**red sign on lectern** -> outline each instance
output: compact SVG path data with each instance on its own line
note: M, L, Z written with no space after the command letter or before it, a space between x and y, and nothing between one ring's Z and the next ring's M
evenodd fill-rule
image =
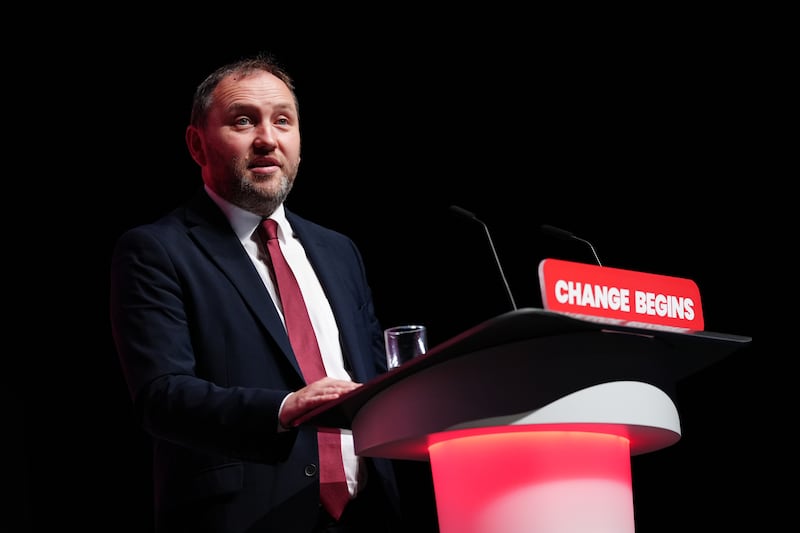
M699 289L693 280L545 258L539 265L539 279L544 309L598 322L624 326L681 331L703 331L704 324Z

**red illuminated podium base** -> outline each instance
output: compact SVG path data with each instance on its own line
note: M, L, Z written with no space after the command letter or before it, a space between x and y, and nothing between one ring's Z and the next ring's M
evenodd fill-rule
M629 442L626 438L600 433L565 430L507 432L458 436L449 435L429 448L441 532L525 533L533 531L586 533L591 532L628 533L634 532Z
M634 533L634 524L630 456L672 445L680 439L680 423L675 405L665 392L649 384L633 381L618 381L591 386L560 398L541 408L488 418L473 418L420 434L413 427L424 426L425 411L434 412L452 396L425 395L421 390L443 388L437 384L461 373L460 363L469 364L468 358L432 369L425 375L398 383L366 403L352 423L359 455L413 459L427 458L431 464L440 532L445 533L525 533L541 531L551 533ZM473 383L473 401L480 402L483 394L478 383ZM418 424L406 424L409 408ZM515 395L515 391L507 390L502 394Z
M344 397L311 413L303 422L321 426L352 428L358 455L430 461L441 533L603 532L630 533L634 531L630 456L669 447L681 438L679 416L671 395L676 381L728 355L751 338L705 332L675 333L603 325L537 309L520 309L492 319L430 350L427 354L385 374Z

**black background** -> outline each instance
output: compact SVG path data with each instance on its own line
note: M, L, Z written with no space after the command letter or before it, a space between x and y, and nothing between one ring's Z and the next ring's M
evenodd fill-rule
M84 39L52 43L59 60L34 67L47 75L39 82L25 82L47 126L37 126L37 139L48 139L35 162L53 165L55 210L69 222L70 245L57 234L46 259L61 258L70 273L57 280L62 327L36 336L59 347L29 358L28 376L39 376L41 361L55 361L45 378L31 378L27 384L23 518L35 527L53 521L86 529L147 532L150 524L149 452L145 436L135 425L108 326L108 266L113 242L124 229L155 219L191 194L202 182L182 140L194 88L218 64L261 50L273 50L296 79L303 133L303 163L288 205L300 214L352 236L363 252L380 318L385 325L413 322L427 324L432 346L511 308L482 226L451 214L450 204L472 211L487 224L518 307L540 307L537 264L546 257L593 263L590 247L541 234L540 224L556 225L592 242L604 266L689 278L699 285L707 330L753 337L754 317L761 300L756 283L753 179L752 78L749 39L711 16L658 23L645 16L638 24L595 24L591 17L509 23L473 15L470 25L406 16L392 27L392 15L363 14L373 22L335 24L316 14L325 31L295 30L295 18L239 14L231 25L162 24L154 17L123 33L114 25L88 29ZM775 358L750 345L677 384L683 437L675 446L632 459L637 531L711 530L758 523L764 510L756 503L764 493L759 451L763 436L752 431L780 369ZM402 477L414 497L420 531L435 530L435 509L425 463L409 463Z

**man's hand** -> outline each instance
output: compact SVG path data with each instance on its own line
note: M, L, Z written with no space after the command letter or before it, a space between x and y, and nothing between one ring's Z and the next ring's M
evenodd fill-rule
M280 414L280 422L282 426L287 428L295 426L294 421L301 416L317 406L338 398L345 394L363 385L359 383L329 377L325 377L296 391L287 397Z

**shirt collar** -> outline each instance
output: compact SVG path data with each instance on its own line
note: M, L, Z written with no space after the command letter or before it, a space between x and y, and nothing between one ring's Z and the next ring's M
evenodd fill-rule
M218 205L225 215L234 231L241 241L249 238L261 223L262 218L261 216L241 208L229 202L217 194L206 185L205 189L213 201ZM277 222L279 227L285 235L291 234L286 230L290 227L287 220L285 212L284 205L281 203L269 217Z

